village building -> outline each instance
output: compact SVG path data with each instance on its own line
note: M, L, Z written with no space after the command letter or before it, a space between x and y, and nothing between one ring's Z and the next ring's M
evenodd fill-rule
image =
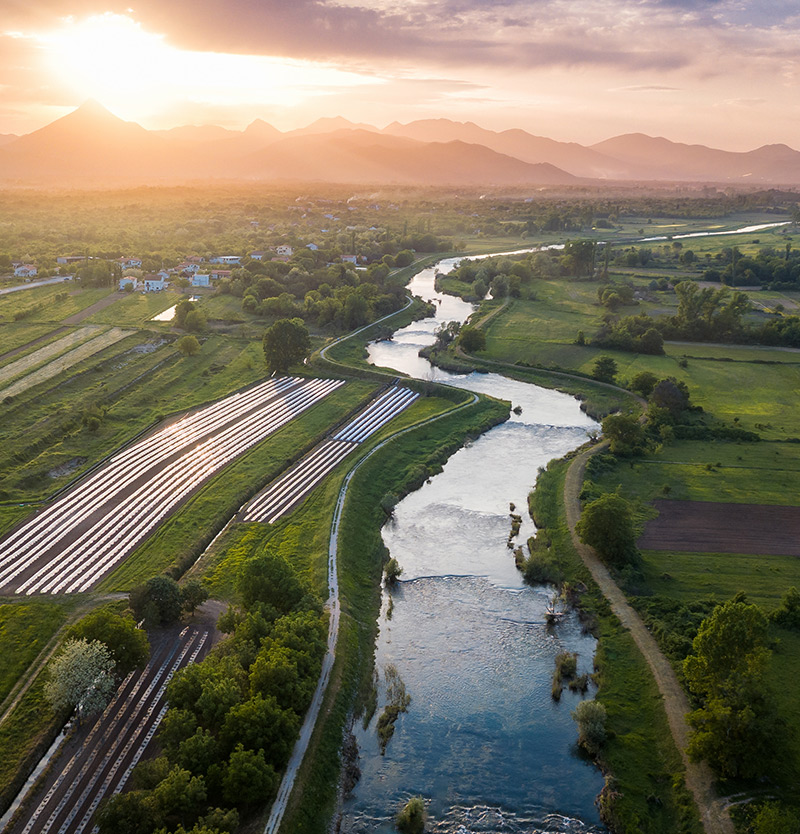
M147 274L137 286L141 286L144 292L155 292L164 290L168 285L165 275L159 274Z
M194 287L209 287L210 285L211 275L206 273L194 273L191 278L191 285Z
M130 257L121 257L116 260L116 263L123 269L129 269L133 268L137 269L142 267L142 261L140 258Z
M14 268L14 275L17 277L29 278L37 275L38 270L36 266L31 264L20 264Z
M241 262L241 256L225 255L227 256L215 256L209 259L209 263L220 264L230 266L239 265Z
M280 257L291 257L293 254L293 248L288 245L278 245L276 248L276 254Z
M210 276L212 280L229 279L232 274L232 270L227 270L215 269L210 271Z

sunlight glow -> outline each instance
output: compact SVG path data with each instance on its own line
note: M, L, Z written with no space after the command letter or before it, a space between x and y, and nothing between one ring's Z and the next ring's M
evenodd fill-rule
M185 101L230 107L243 105L294 106L310 97L361 85L380 83L380 79L340 70L322 64L260 56L184 51L171 46L162 35L147 32L131 17L108 12L79 20L68 17L60 29L37 37L45 54L49 72L83 97L96 99L124 118L138 119Z

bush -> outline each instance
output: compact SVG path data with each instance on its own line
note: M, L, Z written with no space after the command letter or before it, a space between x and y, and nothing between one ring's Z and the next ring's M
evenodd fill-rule
M398 830L404 834L421 834L424 830L427 816L424 801L422 797L412 797L398 814L396 820Z
M578 723L579 735L578 742L586 751L595 756L599 754L606 739L606 731L605 727L607 715L605 707L597 701L592 700L588 701L582 701L572 713L572 717Z
M627 501L616 493L608 493L586 505L576 526L581 541L593 547L603 559L618 568L638 561L638 552L635 542L636 538L631 507Z

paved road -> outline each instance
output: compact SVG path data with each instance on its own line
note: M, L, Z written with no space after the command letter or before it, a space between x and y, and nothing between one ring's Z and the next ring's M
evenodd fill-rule
M157 652L143 671L131 674L120 687L116 695L78 750L67 760L59 763L57 774L38 803L32 798L13 829L13 834L81 834L92 829L94 815L102 798L122 791L133 768L147 749L167 709L165 690L175 671L202 658L208 651L211 642L209 629L192 626L184 629L177 640L167 641ZM66 759L69 750L61 756Z
M24 290L33 289L38 287L60 283L70 280L66 277L51 277L53 278L43 279L36 281L13 286L0 289L0 295L4 295Z

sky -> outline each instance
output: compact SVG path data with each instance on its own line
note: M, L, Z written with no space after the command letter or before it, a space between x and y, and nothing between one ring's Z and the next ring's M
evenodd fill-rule
M519 127L541 136L588 145L619 134L637 132L732 150L747 150L774 142L800 148L800 2L793 0L406 0L0 0L0 133L28 133L71 111L92 97L117 115L152 129L188 124L216 124L239 130L258 117L285 131L303 126L319 117L339 116L381 127L391 122L444 117L497 130Z

